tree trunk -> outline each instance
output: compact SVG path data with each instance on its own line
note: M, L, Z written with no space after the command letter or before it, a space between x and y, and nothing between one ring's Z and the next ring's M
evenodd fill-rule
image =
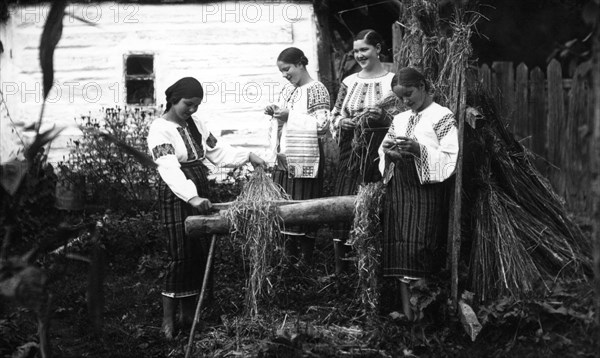
M355 203L355 196L341 196L337 197L332 197L300 201L293 204L285 205L285 202L278 202L278 214L286 225L312 224L349 221L353 220ZM207 234L230 233L230 223L224 215L219 214L217 215L205 215L191 216L186 219L186 233L193 236Z

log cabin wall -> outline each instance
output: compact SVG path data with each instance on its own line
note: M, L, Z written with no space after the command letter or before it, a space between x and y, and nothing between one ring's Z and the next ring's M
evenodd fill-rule
M264 106L277 100L279 91L285 82L275 64L279 52L287 47L294 46L303 50L309 59L308 69L315 77L319 77L315 20L312 5L304 2L273 2L227 1L201 4L133 4L108 2L88 4L69 4L66 11L74 16L65 15L63 34L54 54L55 86L49 94L44 116L45 125L69 126L68 130L53 145L50 162L60 161L65 154L68 139L77 135L74 118L89 114L101 118L101 108L131 105L155 108L158 114L165 103L164 90L183 75L197 77L205 86L205 99L196 115L205 119L216 134L224 134L223 139L233 145L243 145L259 152L266 149L267 125L263 112ZM2 92L12 121L32 123L39 117L42 100L42 77L38 56L40 37L50 6L47 2L21 7L10 7L8 21L2 24L1 34L4 51L0 56ZM2 117L2 129L10 129L11 125L4 109Z

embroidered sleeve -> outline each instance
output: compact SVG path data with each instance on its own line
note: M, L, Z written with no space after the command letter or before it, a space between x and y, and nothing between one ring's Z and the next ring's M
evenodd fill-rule
M443 117L439 122L434 125L434 130L436 134L439 142L453 129L457 129L457 124L454 116L451 112Z
M449 178L454 172L458 155L458 134L456 120L451 112L443 115L438 121L433 123L432 129L435 134L432 144L425 141L420 142L420 156L415 160L421 183L424 184L441 182Z
M147 139L148 145L155 161L158 166L158 172L161 178L167 185L175 195L184 201L189 201L192 197L197 196L197 189L192 181L187 179L185 175L181 170L181 166L178 160L173 142L173 138L178 135L177 132L172 132L161 123L160 120L155 120L150 127Z
M208 139L207 137L206 143L208 147L213 148L217 145L217 140L212 133L210 133Z
M319 82L308 89L308 97L307 112L316 119L317 127L317 131L319 135L323 135L329 130L330 122L330 101L329 94L326 88L322 83Z
M154 160L156 160L161 157L168 155L175 155L175 150L171 143L165 143L156 146L152 149L152 153Z

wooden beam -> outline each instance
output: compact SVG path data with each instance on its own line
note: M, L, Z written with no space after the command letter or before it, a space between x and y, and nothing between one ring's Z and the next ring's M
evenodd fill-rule
M277 212L285 225L315 224L337 222L352 221L354 214L355 200L355 196L339 196L337 197L332 197L308 200L301 201L297 203L286 205L278 205ZM213 215L203 215L191 216L186 219L185 225L186 233L193 236L211 234L224 234L230 232L231 225L227 218L221 213Z
M596 293L596 318L597 324L600 324L600 231L600 16L597 16L595 33L593 37L592 50L592 70L594 99L593 137L591 141L592 151L590 157L590 163L592 170L592 179L593 213L592 219L593 223L593 236L594 252L593 256L594 260L595 287ZM600 343L600 330L599 335L596 341Z

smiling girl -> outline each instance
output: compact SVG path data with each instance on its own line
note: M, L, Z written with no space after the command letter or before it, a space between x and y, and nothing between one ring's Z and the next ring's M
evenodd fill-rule
M195 78L185 77L176 82L165 91L167 104L165 113L151 123L147 140L150 151L158 167L159 179L159 202L161 219L167 238L167 250L168 254L164 288L162 292L163 310L162 333L169 339L173 338L175 313L178 302L181 309L181 322L190 325L194 317L197 297L201 289L208 250L205 246L208 240L192 239L185 234L184 223L187 216L202 214L212 207L208 197L207 167L203 164L203 160L207 159L216 165L240 166L250 161L255 166L265 165L264 161L253 153L219 143L202 121L192 117L203 99L203 88Z
M277 66L281 74L288 82L281 91L278 104L271 104L265 108L265 113L272 117L271 140L271 149L277 158L273 174L273 181L278 184L295 200L314 199L322 196L324 159L322 141L329 128L330 102L328 90L322 83L313 79L307 70L308 60L301 49L290 47L282 51L277 59ZM294 261L299 258L299 248L303 262L311 265L317 227L303 226L305 227L286 227L284 231L287 255Z
M332 112L333 136L337 138L340 154L338 175L336 179L334 195L339 196L356 194L361 183L375 182L381 179L377 166L378 159L377 150L389 126L392 116L378 106L378 102L388 95L392 95L391 82L394 74L387 71L379 59L379 55L382 49L382 37L373 30L367 29L360 32L355 36L353 46L354 58L361 67L360 72L350 75L342 81L334 108ZM334 242L336 261L336 273L342 272L346 266L343 259L348 248L343 244L347 239L350 227L350 223L344 223L337 226L335 233Z

